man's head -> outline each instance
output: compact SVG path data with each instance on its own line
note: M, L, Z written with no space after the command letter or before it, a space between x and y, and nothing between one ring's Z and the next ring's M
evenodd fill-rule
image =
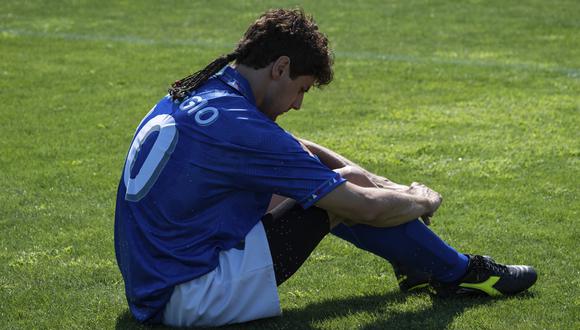
M274 9L266 12L251 25L239 42L235 51L237 64L242 64L259 70L271 64L282 56L287 56L290 60L290 78L295 79L299 76L314 76L316 86L327 85L332 79L332 64L333 60L326 36L320 32L315 22L300 9L289 10L285 9Z
M312 85L319 86L325 85L331 82L333 74L332 70L333 58L329 48L326 36L320 32L315 22L300 9L275 9L268 11L258 18L248 29L238 44L234 52L217 59L202 70L190 76L175 82L169 92L173 99L180 100L228 63L234 61L239 68L246 68L260 73L260 77L269 81L268 86L250 81L253 89L265 89L254 93L263 94L259 102L259 108L271 118L275 119L278 115L292 108L296 109L300 107L303 95ZM268 74L267 78L264 73Z

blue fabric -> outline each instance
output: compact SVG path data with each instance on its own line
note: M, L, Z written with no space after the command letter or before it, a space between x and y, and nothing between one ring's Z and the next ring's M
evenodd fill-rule
M206 274L217 266L219 253L237 245L263 216L273 193L298 200L302 207L307 208L343 182L342 178L304 150L297 140L258 110L249 83L234 69L227 67L182 102L174 102L167 96L158 103L139 125L129 151L117 195L115 219L115 248L117 261L125 282L126 294L131 312L140 321L160 321L162 309L171 295L174 286Z
M380 228L363 225L348 226L341 224L332 229L332 234L350 242L358 247L381 257L392 263L401 264L416 271L430 274L437 280L444 282L452 282L462 277L467 270L468 258L445 243L420 220L415 220L396 227Z

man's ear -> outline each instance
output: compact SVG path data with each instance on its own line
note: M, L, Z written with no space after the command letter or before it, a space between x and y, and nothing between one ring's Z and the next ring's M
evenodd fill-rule
M290 65L290 58L287 56L281 56L272 64L271 75L273 80L277 80L279 79L285 74L289 75Z

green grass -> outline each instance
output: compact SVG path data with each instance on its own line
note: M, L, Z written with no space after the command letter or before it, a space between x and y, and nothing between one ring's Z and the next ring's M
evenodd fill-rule
M297 135L326 145L376 172L402 183L421 181L441 192L445 199L432 228L460 251L493 255L500 262L533 264L539 272L539 281L528 294L506 299L438 300L426 294L406 296L399 293L389 264L332 237L326 238L298 274L279 288L284 315L280 318L251 322L242 328L455 328L544 328L563 329L580 328L580 258L577 253L579 233L580 139L580 4L576 1L446 1L307 1L301 5L314 16L336 50L335 82L323 90L309 93L300 112L292 112L281 119L280 124ZM169 83L197 69L231 48L254 18L266 8L283 5L273 1L221 2L157 1L1 1L0 7L0 328L140 328L128 315L123 283L114 258L113 237L114 196L130 139L141 117L163 96Z

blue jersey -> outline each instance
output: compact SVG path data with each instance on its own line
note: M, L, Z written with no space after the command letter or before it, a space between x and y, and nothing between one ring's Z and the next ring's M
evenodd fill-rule
M117 195L115 219L115 248L117 261L125 282L126 294L130 310L138 320L160 321L163 309L172 294L174 286L206 274L217 266L220 252L237 246L265 213L273 193L297 200L306 209L345 180L326 167L315 157L304 151L297 140L258 110L249 84L236 70L228 66L182 102L174 102L167 95L146 116L137 129L127 156Z

